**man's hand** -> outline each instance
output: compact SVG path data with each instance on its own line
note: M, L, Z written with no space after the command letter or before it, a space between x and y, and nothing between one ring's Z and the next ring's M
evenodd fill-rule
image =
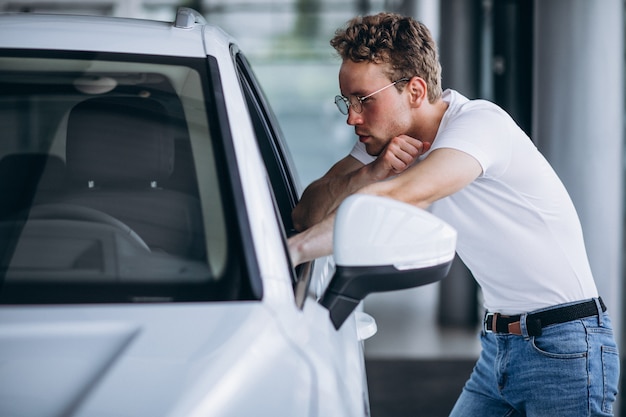
M401 173L411 166L419 156L426 152L430 149L430 143L421 141L412 137L405 135L401 135L391 139L376 160L369 165L371 175L378 181L383 180Z
M331 255L333 250L333 232L335 217L334 211L322 221L316 224L312 227L301 233L294 235L288 239L288 247L289 253L293 266L324 256Z

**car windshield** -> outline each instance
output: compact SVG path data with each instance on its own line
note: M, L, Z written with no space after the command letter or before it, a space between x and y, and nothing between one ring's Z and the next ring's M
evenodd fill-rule
M220 130L208 121L216 119L212 95L216 86L207 85L207 59L134 57L115 54L59 53L37 53L30 51L4 51L0 57L0 280L0 303L57 303L222 300L254 298L236 259L238 233L230 218L230 191L224 191L227 170L222 165Z

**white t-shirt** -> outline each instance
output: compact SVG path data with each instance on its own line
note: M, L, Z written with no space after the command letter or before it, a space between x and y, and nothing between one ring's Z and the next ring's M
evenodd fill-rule
M458 230L457 253L475 277L483 292L485 306L489 311L507 314L518 314L563 303L577 301L598 296L586 253L581 225L573 204L564 186L552 168L528 137L504 110L485 100L469 100L454 90L446 90L442 98L449 104L431 148L420 160L437 148L454 148L473 156L481 165L483 173L468 186L452 195L437 201L429 209ZM351 155L366 164L376 159L366 153L364 145L357 141Z

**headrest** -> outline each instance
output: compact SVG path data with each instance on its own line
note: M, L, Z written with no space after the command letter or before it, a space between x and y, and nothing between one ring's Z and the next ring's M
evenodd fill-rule
M147 182L167 179L173 171L174 157L174 140L169 116L163 105L153 99L136 97L99 97L86 100L76 105L69 114L67 131L66 160L69 175L73 180L84 181L93 181L96 185Z

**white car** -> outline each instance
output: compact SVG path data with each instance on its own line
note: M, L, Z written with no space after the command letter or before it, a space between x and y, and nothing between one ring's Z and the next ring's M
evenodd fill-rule
M335 229L334 256L293 268L286 249L286 237L293 233L290 213L301 192L277 124L247 61L233 39L192 10L181 7L174 22L97 17L21 14L0 14L0 382L0 417L23 417L368 416L369 410L362 341L376 332L376 322L359 307L367 293L414 287L439 280L446 274L455 252L456 231L424 211L389 199L367 196L350 196L339 209Z

